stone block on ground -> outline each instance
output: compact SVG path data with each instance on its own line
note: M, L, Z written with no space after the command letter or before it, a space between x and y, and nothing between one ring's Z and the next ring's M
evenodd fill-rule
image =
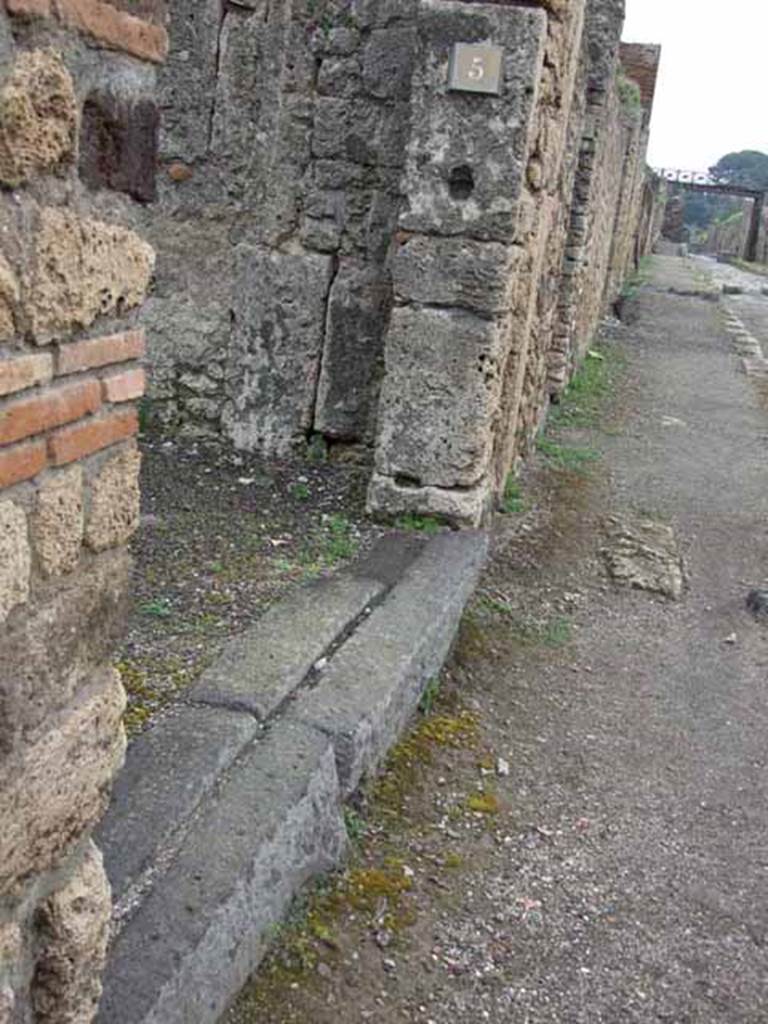
M310 878L335 866L346 846L332 746L319 732L296 723L282 722L238 760L197 817L178 856L113 943L104 979L104 995L96 1022L110 1024L214 1024L258 964L268 945L271 930L281 919L294 893Z
M672 528L656 521L634 517L625 517L621 519L613 518L607 524L607 542L601 551L610 577L617 582L632 588L657 593L677 601L682 597L685 581L684 563Z
M407 723L428 681L439 673L453 641L467 600L476 584L486 556L488 540L484 532L443 533L431 541L390 594L335 655L315 688L300 694L288 714L293 719L311 725L333 739L341 790L348 795L356 789L363 776L375 769Z

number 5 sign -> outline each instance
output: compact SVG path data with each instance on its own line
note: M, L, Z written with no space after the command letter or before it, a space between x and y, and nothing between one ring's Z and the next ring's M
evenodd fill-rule
M469 91L497 95L501 92L503 48L487 44L471 44L459 43L454 46L451 58L449 73L449 89L455 91Z

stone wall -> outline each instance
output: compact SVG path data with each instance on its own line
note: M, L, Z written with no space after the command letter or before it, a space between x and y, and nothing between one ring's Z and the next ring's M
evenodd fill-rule
M457 4L438 6L433 40L418 49L428 75L416 71L400 245L393 262L397 300L388 336L370 508L377 513L428 512L465 525L482 521L518 458L526 451L545 414L550 397L564 387L605 310L618 293L626 275L650 249L658 226L657 186L645 169L651 97L651 68L658 68L658 47L626 47L627 74L640 63L645 87L628 88L619 73L619 42L624 8L613 0L590 0L589 4L567 3L552 11ZM507 42L509 90L483 107L445 91L445 72L451 40L489 38ZM470 168L476 185L469 202L459 209L444 185L456 167ZM429 4L424 4L419 26L429 25ZM425 97L419 106L417 89L423 80ZM529 85L515 89L515 75Z
M659 54L656 47L632 47L624 55L640 82L640 103L628 113L621 105L616 77L623 8L621 0L571 0L527 5L430 0L254 0L235 5L185 0L172 7L170 58L161 73L161 167L157 202L137 213L136 225L158 248L156 286L146 308L152 378L150 416L175 430L222 435L239 447L281 457L319 435L331 450L353 444L376 463L370 505L378 511L429 509L474 522L540 423L550 390L561 388L582 346L571 342L570 322L579 306L581 336L591 333L609 290L615 290L634 250L648 125ZM438 317L439 307L497 322L498 338L489 343L498 377L487 395L457 376L441 398L446 411L457 391L485 411L465 410L476 436L456 443L472 448L471 469L457 465L440 437L442 412L429 378L455 324ZM500 98L448 92L446 78L452 42L490 39L506 45L506 82ZM448 267L475 274L491 264L488 295L469 297L446 293ZM410 334L432 339L414 395L400 389L403 374L413 376L403 330L410 316ZM419 406L401 444L402 409ZM569 269L584 264L590 271L569 284ZM504 139L515 140L508 154L500 153ZM473 181L451 180L464 169ZM611 251L614 227L621 239Z
M745 258L747 250L753 212L754 201L747 199L742 200L743 208L740 213L735 214L723 221L713 223L709 228L703 247L705 252L717 255ZM768 211L763 211L761 219L756 253L758 262L768 263Z
M157 286L146 311L153 376L151 414L168 425L193 432L222 433L240 447L280 456L299 447L314 431L337 442L372 442L382 364L384 331L393 295L387 262L401 198L401 178L410 113L409 101L417 4L411 0L275 0L223 5L218 1L183 0L172 7L170 59L161 74L162 120L158 203L138 221L158 249Z
M577 179L572 201L570 231L561 296L561 315L550 354L549 392L556 395L564 388L590 342L603 311L614 301L626 276L650 250L660 229L659 216L664 207L661 183L646 173L645 162L650 116L660 55L659 47L618 45L624 16L614 3L591 4L585 42L585 61L589 62L587 106ZM635 98L622 79L636 80L640 91Z
M8 0L0 10L0 363L0 822L0 1020L5 1024L88 1022L95 1012L110 909L109 887L90 832L106 806L111 780L123 758L122 689L110 662L111 646L123 618L129 566L125 545L138 520L137 400L144 390L144 334L135 319L153 273L154 253L147 243L125 226L133 196L149 198L157 120L153 103L155 64L163 59L167 42L160 3L152 1ZM143 166L135 145L139 137L146 157Z

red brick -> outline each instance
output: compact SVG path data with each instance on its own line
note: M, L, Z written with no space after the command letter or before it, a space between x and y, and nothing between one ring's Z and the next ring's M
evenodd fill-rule
M119 411L56 431L49 439L49 451L51 460L55 466L60 466L84 457L94 452L132 436L138 432L138 415L134 408Z
M100 0L56 0L60 19L69 27L76 28L108 46L123 50L137 57L155 62L162 62L167 56L169 43L167 31L163 26L145 21Z
M6 7L10 13L30 17L52 17L55 13L65 25L85 33L106 46L122 50L142 59L161 63L168 54L169 36L163 25L147 21L101 0L56 0L55 7L50 0L6 0Z
M118 403L138 399L144 394L146 383L146 376L143 368L139 367L113 374L103 379L103 397L106 402Z
M145 334L142 329L133 329L122 333L95 338L60 346L58 355L57 374L63 375L139 358L144 355L146 347Z
M101 389L99 380L92 379L69 384L30 396L8 402L0 409L0 444L6 444L39 434L53 427L72 422L98 410L101 405Z
M5 359L0 359L0 396L7 395L33 386L42 383L47 383L51 380L53 372L53 360L50 353L36 353Z
M6 7L11 14L17 14L25 16L30 16L47 17L51 15L51 0L6 0Z
M47 449L45 440L28 442L0 450L0 488L4 488L33 477L43 470L47 463Z
M620 43L620 61L625 74L639 86L641 94L642 106L649 110L653 105L657 83L661 54L661 48L655 45Z

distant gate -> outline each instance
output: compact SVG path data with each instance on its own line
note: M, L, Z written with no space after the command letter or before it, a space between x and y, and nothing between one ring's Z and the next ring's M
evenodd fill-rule
M674 169L658 169L656 173L676 190L682 190L740 197L753 200L753 206L749 232L745 249L745 259L751 262L757 262L760 229L767 193L763 190L720 182L708 172L704 172Z

